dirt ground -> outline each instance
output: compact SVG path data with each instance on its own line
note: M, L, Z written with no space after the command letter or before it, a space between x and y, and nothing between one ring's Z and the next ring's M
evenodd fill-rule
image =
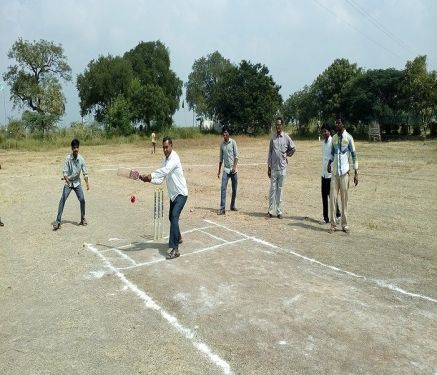
M59 178L67 149L45 152L0 151L0 215L5 226L0 229L0 374L320 374L435 374L437 370L437 188L437 142L356 143L360 168L359 185L350 189L349 214L351 233L328 234L328 226L317 223L321 216L320 179L321 144L317 141L296 141L297 152L290 160L284 196L284 219L266 218L269 183L266 170L267 138L236 138L240 150L237 211L217 216L220 182L216 175L220 136L196 140L174 140L174 148L180 155L189 187L189 199L180 219L184 239L180 258L166 262L167 239L153 241L153 186L115 176L117 167L139 168L144 173L159 167L163 153L151 154L149 144L90 147L82 143L80 151L85 158L90 172L90 190L85 192L88 227L78 226L79 205L73 192L66 203L61 230L51 231L63 185ZM164 235L168 236L168 222L164 219ZM131 194L138 199L130 203ZM166 189L165 212L168 206Z

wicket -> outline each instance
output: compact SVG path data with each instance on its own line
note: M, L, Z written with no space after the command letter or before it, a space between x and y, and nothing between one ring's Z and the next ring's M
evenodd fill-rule
M154 191L154 217L153 221L154 225L154 240L162 239L163 235L163 213L164 209L163 196L163 189L160 187L156 187Z

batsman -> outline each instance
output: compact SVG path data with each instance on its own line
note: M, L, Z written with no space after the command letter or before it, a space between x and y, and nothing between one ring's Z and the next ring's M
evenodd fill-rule
M169 247L169 251L166 258L171 260L180 256L179 246L182 242L182 238L179 225L179 218L187 200L188 196L188 190L186 181L179 156L173 149L172 139L167 136L163 138L162 144L165 157L163 161L162 167L147 175L139 175L142 181L151 183L155 185L160 185L166 180L167 187L170 200L169 217L170 224Z

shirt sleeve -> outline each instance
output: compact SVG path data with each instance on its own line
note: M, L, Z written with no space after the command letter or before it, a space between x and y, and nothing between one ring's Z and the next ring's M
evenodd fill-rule
M288 138L288 146L287 151L286 153L288 157L290 157L295 153L296 149L295 145L291 138L292 137L287 136Z
M81 167L84 178L86 176L88 176L88 172L86 164L84 159L82 157L82 165Z
M69 155L67 155L64 161L63 170L63 176L65 176L69 177Z
M220 148L219 162L223 162L223 148L221 143Z
M271 139L269 144L268 157L267 163L270 168L272 165L272 154L273 144L273 140Z
M151 173L152 179L151 183L154 184L161 184L169 173L170 173L178 166L179 162L179 158L177 157L173 157L168 160L167 163L160 168L156 170L157 171Z
M239 156L237 144L234 140L233 143L234 149L233 147L234 154L234 158L237 159L238 159L238 154Z
M348 146L352 159L353 164L353 168L355 171L358 170L358 163L356 151L354 141L352 137L350 137L350 141Z

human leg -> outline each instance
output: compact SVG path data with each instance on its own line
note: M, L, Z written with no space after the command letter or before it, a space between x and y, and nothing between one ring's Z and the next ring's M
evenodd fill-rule
M237 173L235 173L230 175L231 179L232 187L232 194L230 207L232 211L236 209L235 204L237 191L238 181L238 177Z
M224 212L225 211L226 201L226 195L228 179L229 179L229 175L225 172L223 172L221 183L221 191L220 208L220 212Z
M61 198L59 204L58 208L58 212L56 220L54 226L56 225L58 228L55 229L57 229L59 228L61 221L61 219L65 203L70 193L72 188L66 184L65 183L63 190Z
M346 174L340 177L340 189L341 211L341 225L343 229L348 228L347 212L348 210L348 200L349 178L349 174Z
M178 248L178 244L181 237L180 229L179 224L179 218L183 208L187 200L187 196L178 195L172 203L170 200L170 210L169 214L170 224L169 248L176 249Z
M283 209L282 211L283 193L283 185L285 177L285 175L281 174L280 173L277 177L277 184L275 200L276 202L276 208L277 216L282 219Z
M331 180L332 179L328 178L321 177L321 192L323 211L323 221L326 223L330 222L329 221L329 215L328 196L329 198Z
M80 222L82 223L86 223L85 218L85 200L82 187L80 185L75 188L74 189L75 192L78 199L80 203L81 218Z
M268 214L271 215L276 215L276 199L275 201L277 186L277 176L272 170L270 181L269 200L269 205Z
M336 227L335 214L335 210L337 203L337 198L339 190L339 176L332 176L331 181L330 190L329 203L330 211L329 209L331 230L335 231Z

